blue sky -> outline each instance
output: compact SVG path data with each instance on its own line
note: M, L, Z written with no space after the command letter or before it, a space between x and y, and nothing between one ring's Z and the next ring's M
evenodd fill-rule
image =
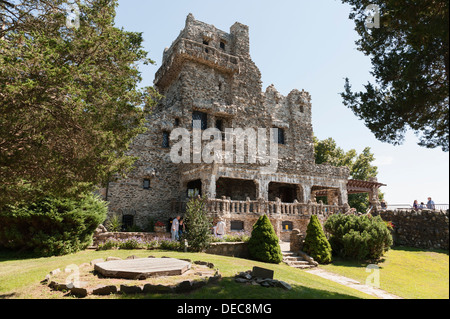
M379 173L378 180L388 186L380 188L389 204L412 204L413 200L425 201L429 195L438 203L449 204L449 154L437 149L431 150L417 146L417 139L413 133L408 133L404 145L395 146L377 141L374 136L352 112L343 105L340 94L343 90L345 77L349 78L354 90L362 89L362 85L372 80L370 59L357 50L355 43L358 37L352 21L348 19L350 7L334 0L309 1L303 0L280 0L276 2L264 0L230 0L226 1L208 0L176 0L164 1L142 0L120 0L115 24L127 30L143 32L145 50L149 51L149 57L157 62L157 66L142 66L143 86L152 86L155 72L161 64L163 48L169 47L184 27L186 16L191 12L196 19L214 25L227 33L236 20L250 27L250 55L262 73L263 90L272 83L285 96L293 89L308 91L312 97L314 134L320 139L331 137L345 150L355 149L359 154L367 145L375 155Z

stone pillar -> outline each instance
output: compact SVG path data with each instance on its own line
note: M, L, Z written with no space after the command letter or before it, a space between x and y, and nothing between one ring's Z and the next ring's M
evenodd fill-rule
M208 197L206 198L216 198L216 180L214 175L213 175L208 178L202 179L202 194L206 196Z
M258 199L261 198L267 201L268 201L269 197L268 193L269 187L269 181L267 180L259 179L261 180L256 180L254 181L257 189L257 196L256 196Z
M328 205L337 205L339 202L338 194L338 190L334 189L332 190L328 190L327 193L327 197Z

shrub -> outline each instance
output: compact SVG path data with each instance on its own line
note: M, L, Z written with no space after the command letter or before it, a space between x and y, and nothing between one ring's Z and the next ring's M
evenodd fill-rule
M332 258L332 248L326 237L324 233L321 225L316 215L312 215L309 223L307 227L305 241L304 240L303 250L313 258L316 262L323 264L330 263Z
M258 220L253 226L253 230L250 238L248 241L248 248L250 256L254 259L265 262L278 264L282 261L282 256L281 249L279 245L279 240L267 215L262 215Z
M79 200L55 198L47 198L39 202L23 204L9 207L0 211L0 247L17 250L31 251L41 256L63 255L76 252L85 249L92 241L93 234L98 225L105 220L107 212L106 203L96 196L88 195Z
M325 224L325 229L330 235L330 243L333 249L334 254L347 259L351 259L360 261L369 260L377 260L388 250L393 243L392 236L387 224L382 220L380 216L373 217L370 215L357 216L351 215L336 214L331 216Z
M105 222L105 226L109 232L117 232L121 231L122 227L122 223L120 218L117 214L113 214L113 215L109 217L107 221Z
M198 197L196 198L191 198L187 205L186 214L185 212L184 220L186 224L187 231L183 233L182 238L183 243L185 238L188 242L189 249L193 251L201 251L209 247L212 240L211 228L212 222L211 218L209 217L205 208L205 199Z

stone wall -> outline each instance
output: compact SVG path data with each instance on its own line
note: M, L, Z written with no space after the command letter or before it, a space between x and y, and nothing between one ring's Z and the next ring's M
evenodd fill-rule
M208 249L205 252L209 254L234 257L243 258L249 258L249 255L247 243L243 242L221 242L219 243L212 243Z
M383 220L392 222L394 226L393 236L395 245L400 245L412 247L431 249L449 249L449 211L413 210L401 210L397 211L380 211L379 214Z

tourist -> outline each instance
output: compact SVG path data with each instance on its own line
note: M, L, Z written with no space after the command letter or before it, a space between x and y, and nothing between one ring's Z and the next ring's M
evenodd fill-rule
M181 238L183 233L185 232L185 224L183 218L181 218L179 222L179 226L178 237Z
M216 236L220 237L221 239L225 234L225 221L224 223L223 219L219 219L219 221L216 226L215 231Z
M180 216L177 216L172 222L171 232L172 236L172 240L174 241L179 239L178 235L179 229L179 224Z
M419 205L417 200L414 200L413 207L414 210L418 210L419 209Z
M420 206L419 204L419 209L424 209L425 207L425 206L424 202L421 202Z
M428 201L426 207L428 208L426 209L435 210L435 204L433 200L432 201L431 197L428 197Z
M171 233L169 232L171 232L171 228L173 219L172 217L169 217L167 225L167 232Z

